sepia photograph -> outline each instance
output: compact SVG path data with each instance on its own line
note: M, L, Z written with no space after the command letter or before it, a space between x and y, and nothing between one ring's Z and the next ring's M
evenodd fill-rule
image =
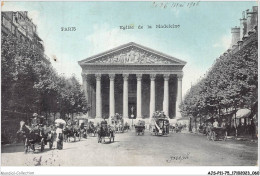
M1 175L33 175L42 174L38 168L45 169L44 173L52 172L45 167L53 169L59 166L63 168L77 167L110 166L106 169L115 168L141 166L165 166L175 174L174 170L184 166L194 167L199 166L220 166L216 171L208 167L204 175L259 175L258 144L258 1L76 1L1 1L1 165L8 170L1 170ZM221 167L246 166L243 170L221 169ZM10 167L21 167L19 171L11 172ZM33 168L34 172L26 171L21 168ZM188 169L184 168L182 174L189 173Z

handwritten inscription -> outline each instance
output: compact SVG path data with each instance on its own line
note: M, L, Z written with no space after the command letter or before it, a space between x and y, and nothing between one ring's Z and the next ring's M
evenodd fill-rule
M61 27L61 31L76 31L76 27Z
M181 161L189 159L189 157L190 153L188 151L188 153L184 155L180 155L170 156L166 161L167 163L171 163L177 161L181 162Z
M190 8L199 6L200 2L201 1L182 2L160 2L156 1L158 2L153 2L152 6L156 8L160 8L164 9L169 8Z

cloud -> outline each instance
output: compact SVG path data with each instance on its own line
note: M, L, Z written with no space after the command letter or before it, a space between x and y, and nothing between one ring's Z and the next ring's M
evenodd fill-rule
M215 48L224 48L222 49L226 50L230 47L231 41L231 35L223 35L219 41L212 46Z
M184 74L183 79L183 97L187 91L191 88L191 86L195 84L203 77L207 70L206 68L204 69L199 68L188 63L187 64L184 68L183 70Z
M62 74L67 77L71 77L72 75L76 75L80 82L81 78L81 69L77 62L76 63L73 59L72 61L71 58L68 54L64 53L61 53L55 52L55 54L49 55L49 56L51 60L52 65L56 70L59 74Z
M36 10L33 10L28 12L28 17L31 18L34 24L38 25L41 20L39 20L40 12Z

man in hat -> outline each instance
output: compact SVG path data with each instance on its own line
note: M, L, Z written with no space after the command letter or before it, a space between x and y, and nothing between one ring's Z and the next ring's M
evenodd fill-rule
M33 127L34 127L39 124L40 124L40 119L38 118L38 114L36 113L33 114L33 118L31 124Z

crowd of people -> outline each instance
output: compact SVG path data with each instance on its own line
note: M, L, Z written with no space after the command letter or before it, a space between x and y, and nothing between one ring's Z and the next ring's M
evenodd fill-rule
M199 126L199 132L206 134L207 127L208 128L212 128L210 127L217 128L226 128L227 134L229 136L247 135L251 135L252 138L255 138L256 136L256 125L255 125L253 120L251 120L251 123L244 124L238 123L239 124L234 123L233 126L230 122L226 122L226 120L224 119L219 122L217 118L216 118L212 121L206 122Z

